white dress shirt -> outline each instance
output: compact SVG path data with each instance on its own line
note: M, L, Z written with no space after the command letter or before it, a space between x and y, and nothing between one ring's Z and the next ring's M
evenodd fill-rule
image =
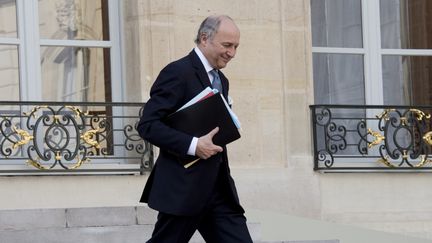
M210 65L208 61L205 57L204 55L198 47L195 47L194 50L197 55L204 66L210 81L211 83L213 80L213 75L210 74L210 70L211 72L214 68ZM196 149L198 141L198 139L197 137L193 137L187 153L189 155L195 156L196 154Z

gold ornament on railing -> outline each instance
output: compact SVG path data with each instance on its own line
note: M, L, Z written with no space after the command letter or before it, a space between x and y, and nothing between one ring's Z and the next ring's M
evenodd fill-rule
M81 134L80 138L84 140L85 143L89 145L98 149L100 149L100 145L98 141L94 140L94 139L99 131L96 129L86 131L82 136Z
M431 115L429 114L427 114L422 111L418 109L411 109L408 111L410 111L416 114L417 116L417 120L420 121L424 119L424 118L429 119L431 118Z
M406 112L402 114L405 114L399 118L402 126L409 126L409 118L408 114L414 114L417 121L422 121L425 119L430 119L431 115L424 112L418 109L410 109ZM373 131L370 129L368 129L368 134L372 135L376 139L368 144L369 149L370 148L381 143L386 137L377 132ZM395 112L399 112L395 109L385 109L382 113L376 116L379 119L384 119L387 123L390 119L390 113ZM428 163L432 161L427 159L427 155L422 154L418 156L420 160L417 164L413 164L412 166L418 168L423 166ZM393 168L397 167L390 161L390 156L386 155L379 159L378 162L382 163L387 166ZM422 139L429 145L432 145L432 130L423 135ZM402 150L402 161L409 161L409 152L406 150ZM397 114L401 115L400 113Z
M430 131L426 133L422 138L427 144L432 145L432 131Z
M379 119L383 119L387 121L389 120L389 114L392 112L396 111L396 109L386 109L380 114L375 116Z
M368 142L368 148L370 148L374 146L379 145L385 138L386 137L380 134L382 133L371 130L373 129L368 128L368 134L373 136L374 138L375 139L371 142Z
M390 162L390 157L387 155L382 158L378 159L378 162L382 163L387 166L391 168L396 168L396 166ZM412 167L419 168L423 166L427 163L432 162L430 159L429 161L425 155L420 155L420 162L416 164L412 165L414 166ZM403 153L402 157L404 160L408 160L408 154L406 150L404 150Z
M66 132L66 125L62 124L62 119L64 116L59 112L65 108L70 110L74 113L73 117L70 116L66 119L72 119L77 136L87 145L100 149L100 145L96 138L97 134L101 132L97 129L91 129L80 134L80 129L84 128L84 126L78 126L75 120L80 120L84 125L84 120L88 112L84 112L79 108L72 106L65 106L57 111L48 106L42 105L33 107L30 112L23 112L23 114L29 118L40 119L44 116L49 117L43 113L38 115L41 109L48 109L52 118L52 122L48 125L44 123L48 127L47 131L58 128ZM90 159L86 157L86 152L79 152L77 146L75 152L76 156L72 158L67 158L68 161L73 160L77 161L70 167L63 163L62 162L63 156L71 152L65 147L56 147L52 151L54 154L54 163L50 166L44 166L42 160L48 161L50 157L42 158L38 156L31 157L27 160L27 164L41 170L49 170L59 164L66 169L77 169ZM16 149L32 142L31 149L38 149L38 146L34 140L34 136L30 135L30 132L14 127L11 130L19 136L19 141L13 143L12 149ZM38 126L30 128L35 135L38 131Z
M74 111L75 113L75 117L77 118L81 116L82 115L88 116L87 115L89 114L88 110L87 112L84 112L80 109L76 107L72 106L65 106L65 108L68 108Z
M19 129L14 126L12 129L12 131L16 132L20 137L22 139L13 144L12 148L15 149L28 143L32 140L33 140L34 137L30 135L27 131L20 129Z
M45 166L40 162L40 158L36 159L38 160L33 160L31 159L27 160L27 165L30 165L40 170L49 170L53 168L53 166L49 167ZM80 167L84 163L90 161L90 159L88 158L83 159L77 158L77 161L73 166L69 167L66 166L67 169L76 169ZM61 160L62 157L61 156L58 152L55 157L56 157L56 160Z
M16 173L11 170L26 174L33 173L53 174L58 173L72 173L72 169L76 169L74 173L98 173L107 171L106 166L101 164L93 165L85 165L91 158L104 163L121 163L134 164L133 169L128 171L135 171L141 173L152 169L154 160L153 147L148 141L142 140L136 129L145 104L141 103L121 103L115 104L108 102L93 103L85 102L52 102L46 103L29 101L23 102L2 103L0 106L7 106L0 113L0 163L7 164L14 163L16 168L5 167L0 173ZM124 173L123 165L109 167L109 171ZM122 114L124 108L127 115ZM16 160L19 164L15 164Z
M48 106L36 106L29 112L24 112L22 113L26 116L33 116L33 118L37 118L36 113L36 111L42 108L48 108Z

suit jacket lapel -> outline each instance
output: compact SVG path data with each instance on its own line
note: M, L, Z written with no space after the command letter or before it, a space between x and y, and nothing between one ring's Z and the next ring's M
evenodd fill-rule
M191 59L191 62L194 68L199 80L201 83L203 87L203 89L208 86L211 87L211 83L208 76L206 71L197 54L192 50L189 55Z
M203 87L203 89L207 87L212 87L207 73L201 61L198 56L193 49L189 54L190 58L191 58L191 62L196 71L196 73ZM221 71L220 73L219 71L223 89L222 93L226 100L228 96L228 81L227 79Z

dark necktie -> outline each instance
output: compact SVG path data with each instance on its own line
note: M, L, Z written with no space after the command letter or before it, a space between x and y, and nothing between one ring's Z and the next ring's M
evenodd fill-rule
M218 90L221 94L222 92L222 86L220 78L218 73L217 70L214 69L210 71L210 72L213 77L212 86L213 88Z

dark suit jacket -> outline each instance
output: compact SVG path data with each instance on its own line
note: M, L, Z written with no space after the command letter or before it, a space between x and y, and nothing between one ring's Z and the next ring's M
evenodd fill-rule
M196 53L193 51L186 56L167 65L160 73L150 91L150 98L146 104L138 126L138 131L141 137L160 148L160 153L146 184L140 202L147 202L149 207L162 212L175 215L196 215L203 209L216 185L222 186L228 197L240 211L244 212L240 205L233 179L230 175L226 150L206 160L202 159L190 167L186 169L181 161L188 157L187 152L192 140L192 136L171 128L164 124L163 119L175 111L211 84L204 67ZM227 78L220 72L223 89L223 95L227 98L229 86ZM221 183L215 184L219 175Z

